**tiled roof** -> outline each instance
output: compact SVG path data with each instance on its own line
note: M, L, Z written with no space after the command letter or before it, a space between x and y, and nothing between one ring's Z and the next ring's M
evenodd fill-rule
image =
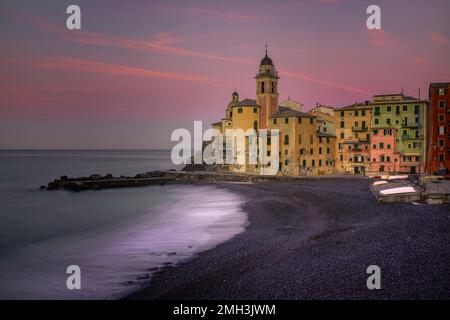
M256 102L256 100L249 99L245 99L241 101L238 105L239 106L245 106L260 107Z
M337 137L334 135L322 132L317 132L318 137Z
M307 113L305 113L290 109L285 107L279 106L279 110L270 116L270 118L275 118L290 117L309 118L316 118L316 116L311 115Z

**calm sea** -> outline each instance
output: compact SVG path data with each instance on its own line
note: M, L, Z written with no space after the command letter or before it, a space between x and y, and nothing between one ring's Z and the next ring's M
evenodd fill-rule
M242 198L225 190L207 186L191 186L175 185L79 192L54 191L38 190L40 186L62 175L75 176L85 176L94 173L120 175L132 175L152 170L177 169L170 161L170 151L0 151L0 299L111 299L121 297L137 289L149 280L157 268L189 258L222 242L243 231L247 222L246 214L241 210ZM68 290L66 284L67 277L66 270L69 265L78 265L81 269L81 290Z

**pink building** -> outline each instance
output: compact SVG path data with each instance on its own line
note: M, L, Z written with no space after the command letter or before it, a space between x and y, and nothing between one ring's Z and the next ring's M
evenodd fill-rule
M371 171L386 172L396 172L400 171L400 154L397 152L395 152L395 143L396 141L395 128L377 128L372 130L370 143Z

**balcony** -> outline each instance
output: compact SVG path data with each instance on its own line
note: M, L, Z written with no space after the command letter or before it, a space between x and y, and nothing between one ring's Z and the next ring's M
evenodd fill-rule
M407 135L403 135L401 136L402 140L420 140L420 138L418 137Z
M368 130L368 128L366 127L352 127L352 131L355 132L367 132Z
M402 128L418 128L418 124L417 123L413 124L408 124L402 123Z

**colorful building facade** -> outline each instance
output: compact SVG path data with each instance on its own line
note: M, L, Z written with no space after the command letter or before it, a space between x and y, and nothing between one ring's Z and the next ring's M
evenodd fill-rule
M398 94L375 95L371 103L372 109L371 132L371 171L386 172L395 172L416 174L424 171L424 161L426 153L425 137L426 127L426 101L405 95L402 93Z
M431 174L436 173L440 170L450 169L450 87L450 82L445 83L431 83L429 89L428 125L427 136L427 160L426 162L427 172Z
M370 132L371 114L372 110L369 101L361 104L356 104L335 110L335 115L336 153L335 167L338 172L356 174L364 174L369 170L370 162Z

